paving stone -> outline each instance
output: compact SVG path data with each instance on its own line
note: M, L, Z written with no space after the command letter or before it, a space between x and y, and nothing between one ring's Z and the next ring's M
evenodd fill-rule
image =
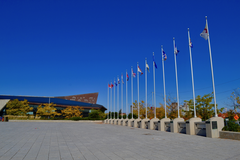
M165 132L121 126L105 124L99 124L88 122L84 123L68 122L64 123L46 122L12 122L4 123L0 122L0 127L5 129L1 131L0 138L0 160L85 160L160 160L176 160L180 159L189 160L202 160L200 159L222 160L226 159L235 160L240 159L239 149L240 147L240 141L223 139L214 139L198 136L194 136Z

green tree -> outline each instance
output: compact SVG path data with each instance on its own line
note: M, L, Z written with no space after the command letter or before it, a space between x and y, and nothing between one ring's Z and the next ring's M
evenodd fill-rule
M57 110L57 109L53 107L57 105L52 103L48 104L50 103L45 103L44 105L43 103L44 107L43 106L42 108L42 104L37 107L37 116L45 117L50 118L48 117L54 118L55 116L59 116L62 114L55 111Z
M105 113L100 110L91 109L91 112L90 112L88 117L91 119L104 119L105 115Z
M24 101L19 101L18 99L14 99L14 100L9 101L6 106L6 111L8 115L13 115L26 116L28 112L32 111L33 109L34 108L29 106L29 102L25 99Z
M213 94L207 94L201 97L199 94L196 98L196 113L197 117L202 118L203 122L204 121L214 116L215 114L214 103L212 103L213 97L214 99ZM194 106L193 101L192 99L188 101L186 100L185 99L185 103L186 101L189 107L189 111L184 111L187 115L189 118L193 117L194 113ZM218 113L223 111L224 108L219 109L221 110L217 109L217 111Z

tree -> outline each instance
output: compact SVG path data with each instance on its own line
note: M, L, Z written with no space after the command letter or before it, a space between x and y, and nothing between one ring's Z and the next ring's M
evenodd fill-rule
M214 116L215 114L214 103L212 103L213 98L213 94L207 94L201 97L199 94L196 98L196 113L197 117L202 118L204 121ZM185 99L185 103L186 101L189 107L189 111L184 111L190 118L193 117L194 113L194 106L193 101L192 99L188 101L186 100ZM217 108L217 112L222 112L224 108L221 108L219 111Z
M100 110L91 109L91 112L89 114L89 118L94 119L104 119L105 115L104 112L103 112Z
M29 106L29 102L25 99L24 101L19 101L18 99L14 99L14 100L9 101L6 106L6 111L8 115L15 115L26 116L28 112L32 111L33 109L34 108Z
M234 89L234 92L232 92L230 98L232 102L232 103L231 107L232 105L235 111L236 114L237 112L237 108L239 108L240 110L240 92L238 90L240 89Z
M81 116L82 112L80 111L84 109L83 108L78 106L69 106L63 110L61 110L62 115L67 118L76 117L81 117L82 119L82 114Z
M44 106L43 108L41 103L37 108L37 116L45 117L50 118L48 117L54 118L55 116L59 116L62 114L55 111L57 110L57 109L53 107L57 105L52 103L48 104L50 103L46 103L42 105L44 105Z

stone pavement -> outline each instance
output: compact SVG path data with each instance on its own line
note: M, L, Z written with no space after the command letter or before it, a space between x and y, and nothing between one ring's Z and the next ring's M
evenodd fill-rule
M107 124L100 124L87 122L83 123L76 123L32 122L0 122L0 160L63 160L148 160L216 160L240 160L240 141L223 139L214 139L198 136L194 136L150 130L126 127Z

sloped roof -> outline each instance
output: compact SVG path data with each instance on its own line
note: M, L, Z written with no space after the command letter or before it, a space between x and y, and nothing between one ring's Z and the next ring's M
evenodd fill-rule
M53 97L56 98L68 100L81 102L88 103L96 104L97 103L98 93L98 92L94 93L83 94L75 95L65 96Z

